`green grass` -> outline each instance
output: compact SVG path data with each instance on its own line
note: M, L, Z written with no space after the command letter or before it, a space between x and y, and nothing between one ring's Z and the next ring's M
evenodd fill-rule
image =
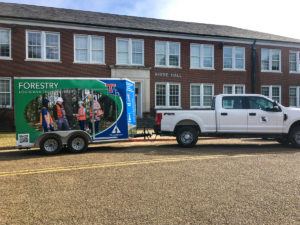
M6 133L6 132L4 133L0 132L0 147L16 146L16 140L15 136L16 134L12 132L13 133Z

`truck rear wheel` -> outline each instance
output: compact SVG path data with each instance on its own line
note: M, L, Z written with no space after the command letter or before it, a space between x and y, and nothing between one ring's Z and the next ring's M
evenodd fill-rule
M56 154L60 152L62 148L62 142L60 138L58 136L54 135L47 135L41 140L40 145L40 150L44 153L48 155L52 155Z
M299 148L300 146L300 126L296 126L298 127L293 128L291 132L290 131L289 139L293 146Z
M75 153L79 153L83 152L87 149L88 145L88 140L82 135L78 134L76 135L72 135L68 140L68 147L71 152Z
M198 139L198 137L196 129L192 127L188 126L183 126L178 129L176 133L176 137L178 144L182 147L187 147L185 148L192 147L197 143Z

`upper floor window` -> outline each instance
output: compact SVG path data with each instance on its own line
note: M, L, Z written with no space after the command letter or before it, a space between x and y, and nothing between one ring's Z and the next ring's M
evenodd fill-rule
M180 84L174 83L156 83L155 86L155 103L156 107L180 107L180 94L181 90L180 89Z
M223 47L223 69L236 70L245 70L245 48L243 47L232 47L227 46Z
M213 69L214 55L214 46L212 45L195 44L191 44L190 47L190 67L193 69Z
M76 35L78 34L74 35L74 52L75 50L74 58L74 62L77 63L83 63L100 64L104 64L105 55L104 52L104 37L97 36L91 35Z
M281 101L281 86L276 86L269 85L265 86L261 86L261 94L266 96L280 103Z
M155 44L155 64L156 66L167 67L180 67L180 43L174 42L160 41L156 41Z
M60 60L60 34L58 33L49 32L41 31L27 31L26 34L27 42L26 49L26 59L33 60L58 61Z
M296 107L300 107L300 86L294 86L289 88L289 106Z
M0 59L6 59L11 57L11 33L10 29L5 29L0 28Z
M190 100L191 108L208 107L210 107L211 106L214 93L214 85L212 84L191 84L190 96Z
M239 85L235 84L229 85L230 84L225 84L223 87L223 93L226 94L245 94L245 85Z
M280 72L281 70L281 52L280 50L268 49L262 49L261 52L261 70L266 72L270 71L270 72L274 71L275 72Z
M117 41L117 64L122 65L144 65L144 42L143 40L131 39L124 39L118 38Z
M289 71L292 72L296 72L300 73L300 52L298 51L290 51L289 56Z
M11 83L11 79L9 78L0 78L0 108L4 108L11 107L12 105L12 100Z

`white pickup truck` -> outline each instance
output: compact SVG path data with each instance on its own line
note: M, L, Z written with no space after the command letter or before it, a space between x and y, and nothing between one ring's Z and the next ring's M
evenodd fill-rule
M156 114L156 123L154 128L156 133L162 135L176 136L178 144L183 147L191 147L196 144L199 136L210 137L233 137L237 138L246 137L251 137L274 138L280 143L285 144L291 143L294 147L300 147L300 109L295 108L285 107L262 95L253 94L235 95L228 95L223 94L215 96L211 108L204 110L158 110Z

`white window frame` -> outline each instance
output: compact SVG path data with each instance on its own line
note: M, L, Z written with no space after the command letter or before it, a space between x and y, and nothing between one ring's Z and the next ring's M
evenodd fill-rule
M155 82L155 109L161 109L165 108L170 109L181 109L181 83L173 82ZM156 95L157 86L158 84L163 85L161 84L166 85L166 105L164 106L157 106L157 102ZM170 89L170 85L178 85L179 87L179 97L178 95L179 100L178 101L179 105L177 106L169 106L169 99L170 95L169 91Z
M235 86L242 86L243 88L243 93L241 94L245 94L245 85L243 84L223 84L223 94L225 91L225 86L231 86L232 88L232 94L237 94L234 92L236 92L235 88L237 87Z
M212 88L212 99L214 95L214 84L210 83L191 83L190 86L190 107L191 109L204 108L208 108L211 106L205 106L203 105L204 101L204 86L211 86ZM200 106L192 106L192 86L200 86Z
M144 40L142 39L123 38L116 38L116 65L121 65L138 66L144 66ZM118 62L118 40L128 41L128 64L122 64ZM134 41L141 41L142 43L142 64L134 64L132 60L132 54L133 56L132 47L132 42Z
M155 67L172 68L181 68L181 44L180 42L166 41L155 41L155 47L154 45L155 49L154 48L155 52ZM158 43L166 43L166 65L157 65L156 62L156 44ZM169 51L169 47L170 43L175 43L179 44L179 53L178 66L175 66L169 65L169 55L170 57Z
M60 33L58 32L43 31L37 30L26 30L26 61L39 61L56 62L60 62L61 56L60 36ZM28 33L31 33L29 32L36 33L40 33L41 35L41 58L29 58L28 55ZM58 59L47 59L46 56L46 34L49 34L58 35Z
M10 93L9 92L10 96L10 104L8 105L0 105L0 108L12 108L12 84L11 80L13 80L9 77L1 77L0 80L7 80L9 81ZM8 93L6 92L0 92L1 93Z
M279 102L280 104L282 100L282 96L281 85L261 85L261 95L262 93L262 88L265 87L269 88L269 96L265 96L271 99L273 99L273 95L272 90L273 87L279 87Z
M246 59L245 52L245 47L237 46L225 46L227 45L223 46L223 70L226 71L226 70L229 71L245 71L245 60L246 62L245 57ZM225 54L224 48L231 48L232 50L232 68L224 68L224 52ZM235 51L236 53L236 48L240 48L243 49L243 56L244 54L243 60L244 60L243 64L243 68L236 68L236 56Z
M9 28L4 28L0 27L0 30L5 30L9 32L9 55L8 57L4 56L0 56L0 59L3 60L12 60L12 55L11 51L12 52L11 37L11 29Z
M300 93L300 86L290 86L289 89L289 106L292 107L300 108L300 95L299 97ZM291 106L290 103L290 90L291 88L295 88L296 90L296 106Z
M261 51L261 72L268 72L277 73L281 73L281 62L282 64L281 57L281 50L279 49L270 49L262 48ZM279 51L279 70L272 70L272 51ZM262 52L264 51L268 51L269 55L269 68L268 70L264 70L262 66Z
M300 51L296 51L293 50L289 51L289 73L300 73ZM290 68L290 53L295 53L296 55L296 71L291 71Z
M210 70L214 70L214 45L206 44L201 44L191 43L190 46L190 69L195 69ZM211 47L212 49L212 66L210 67L204 67L204 52L203 54L204 50L203 51L204 47ZM195 46L200 48L200 67L193 67L192 64L192 59L191 61L192 55L192 47L196 47Z
M73 45L74 59L74 63L83 64L92 64L101 65L105 65L105 37L103 36L94 35L78 34L74 34L73 37ZM87 52L88 50L87 57L87 61L77 61L76 58L76 36L88 37L87 38L88 41L87 46ZM103 62L93 62L92 59L92 37L101 38L103 42Z

